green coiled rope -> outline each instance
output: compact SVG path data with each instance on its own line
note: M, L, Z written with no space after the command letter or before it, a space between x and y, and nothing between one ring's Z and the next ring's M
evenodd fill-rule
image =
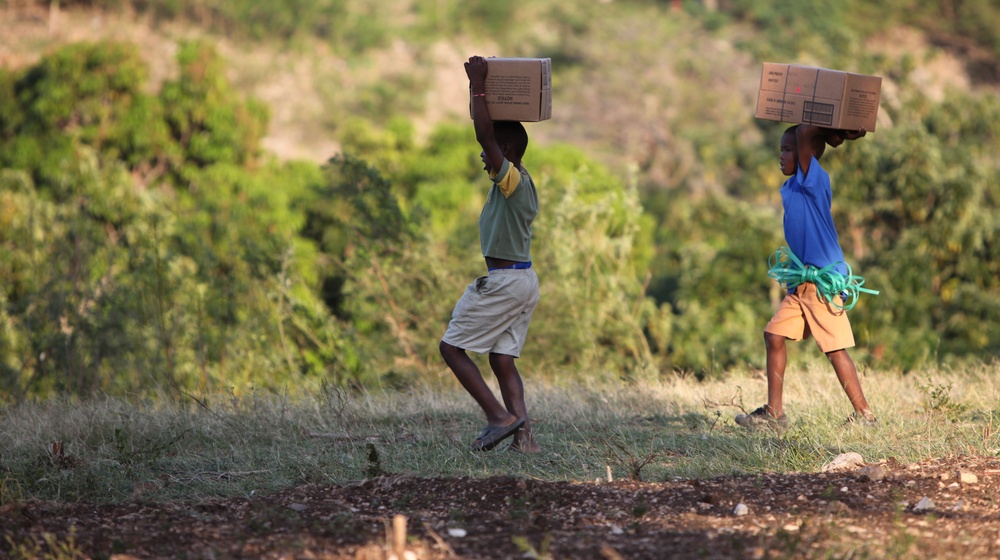
M816 285L818 291L826 300L839 309L850 310L855 306L862 292L878 296L878 291L862 287L865 281L863 277L852 274L852 268L845 262L847 270L846 276L836 271L838 263L834 263L822 268L818 268L804 265L788 248L783 246L776 251L769 259L769 265L768 276L776 280L786 289L791 289L803 283L810 282ZM842 306L834 303L835 296L845 294Z

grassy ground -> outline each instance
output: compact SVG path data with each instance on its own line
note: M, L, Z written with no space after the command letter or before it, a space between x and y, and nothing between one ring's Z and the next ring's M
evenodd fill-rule
M550 481L607 479L630 477L650 481L744 473L815 471L840 452L857 451L869 462L892 457L904 462L954 455L995 456L1000 450L994 419L998 398L996 365L970 367L959 371L867 372L861 381L881 421L877 429L843 425L850 408L828 364L818 362L800 371L791 372L786 383L786 408L793 425L785 434L747 433L733 424L732 415L764 403L765 385L758 373L735 374L724 380L700 382L678 376L654 382L598 386L560 386L528 383L529 406L544 453L536 457L500 450L480 454L467 449L483 421L471 400L455 386L414 388L400 392L352 394L333 390L295 397L270 394L220 395L132 401L108 398L19 404L0 409L0 503L30 499L100 502L255 495L299 484L344 482L389 473L444 477L507 474Z

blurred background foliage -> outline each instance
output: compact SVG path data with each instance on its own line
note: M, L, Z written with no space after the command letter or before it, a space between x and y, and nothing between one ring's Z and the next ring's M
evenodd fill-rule
M156 83L140 46L120 41L71 42L48 50L31 63L0 68L0 393L10 400L63 392L77 394L205 391L236 386L307 389L327 383L345 387L404 387L415 380L452 382L436 350L454 303L468 282L483 272L476 221L486 194L478 147L462 103L443 115L417 94L445 72L464 85L461 59L440 69L436 49L554 58L555 119L528 127L532 140L526 159L542 198L532 254L543 290L522 364L528 375L575 381L691 373L700 377L764 365L761 331L782 293L766 275L767 257L783 243L776 144L784 126L751 117L761 61L788 61L884 75L880 128L865 139L828 152L823 161L834 179L834 213L848 261L881 295L865 298L851 314L858 341L854 359L872 367L905 370L933 362L992 361L1000 348L1000 186L999 1L802 1L793 10L779 2L757 0L462 2L455 0L228 0L8 0L0 3L6 11L95 11L204 30L202 38L177 41L173 74ZM262 145L280 103L267 103L239 88L212 38L342 62L324 93L323 126L339 147L321 163L275 156ZM406 62L361 80L388 53L408 52ZM926 69L943 59L956 61L939 81L928 81ZM819 355L808 342L792 361Z

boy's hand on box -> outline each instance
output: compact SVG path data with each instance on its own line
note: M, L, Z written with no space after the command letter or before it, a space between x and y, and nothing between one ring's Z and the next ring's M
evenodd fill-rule
M828 145L835 148L841 145L846 140L855 140L866 135L866 130L862 128L862 129L856 131L840 129L831 129L825 134L824 139Z
M856 131L845 130L839 131L845 140L855 140L865 136L867 131L863 128Z
M484 57L480 56L472 56L465 64L465 69L470 81L470 85L475 93L481 93L485 91L485 85L488 69L487 63Z

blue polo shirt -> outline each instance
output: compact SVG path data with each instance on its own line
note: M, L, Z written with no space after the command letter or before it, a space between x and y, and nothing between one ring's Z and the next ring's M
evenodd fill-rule
M804 176L800 167L794 176L788 178L780 190L784 212L784 234L787 245L803 264L822 268L834 263L841 263L834 269L842 275L847 275L847 269L832 215L832 193L829 175L820 165L817 159L813 157L809 166L808 174Z

